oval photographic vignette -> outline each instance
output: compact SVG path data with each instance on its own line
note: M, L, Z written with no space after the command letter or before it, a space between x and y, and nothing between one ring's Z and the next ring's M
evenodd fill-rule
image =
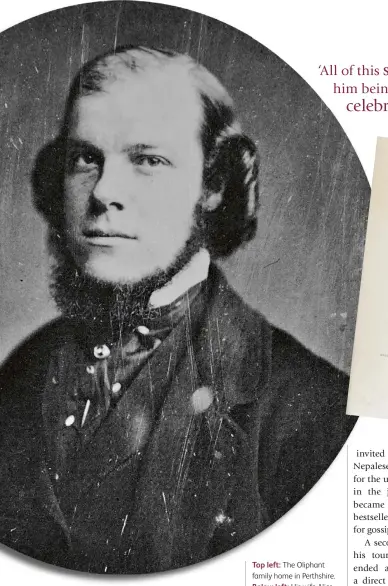
M1 33L0 40L5 57L2 88L3 158L0 164L2 212L1 231L3 290L1 295L2 391L3 444L12 456L12 472L2 488L2 543L53 565L94 573L139 574L185 567L234 548L273 523L302 498L330 465L356 420L345 416L346 388L353 338L370 188L359 161L338 122L315 93L289 66L261 44L226 24L191 11L143 2L105 2L80 5L43 14ZM164 280L149 284L162 300L139 322L138 306L131 334L117 353L117 322L108 334L100 311L101 329L82 329L80 348L72 314L71 327L61 319L46 327L58 314L49 294L48 244L55 257L70 232L68 218L49 195L64 190L82 172L82 185L91 169L78 169L80 163L97 167L102 156L100 185L110 162L120 163L106 133L92 151L77 151L76 168L68 172L68 140L72 132L101 136L95 126L63 124L69 87L79 68L98 56L128 43L186 54L209 70L212 76L172 55L130 54L125 67L133 77L133 70L167 72L156 87L162 114L166 76L176 72L176 91L188 100L201 94L201 113L208 107L207 130L201 126L201 149L208 176L191 212L203 211L198 228L211 235L204 246L195 239L170 272L174 249L181 254L184 232L159 261L169 267ZM166 157L183 134L176 129L175 142L151 153L139 138L128 159L143 182L153 173L153 185L163 173L179 168L192 173L192 165ZM107 248L98 238L130 239L152 245L147 233L125 234L122 223L111 231L98 222L80 226L93 249ZM75 100L115 95L100 70L96 70ZM254 237L254 145L260 158L258 228ZM153 373L140 381L147 391L139 391L140 372L124 363L122 348ZM59 490L56 483L66 476L75 453L82 448L79 467ZM63 278L56 290L64 298L63 310L81 303L63 294L70 281ZM168 285L189 266L189 277L172 297ZM93 221L107 214L93 186ZM126 472L132 476L131 494L138 508L130 511L123 495L128 485ZM166 322L154 324L167 307L172 329L158 337ZM70 532L68 515L80 501L84 507ZM114 100L97 111L103 118L121 105ZM80 271L89 267L74 252L77 245L69 241L64 246L72 250ZM234 202L240 184L246 198L244 212ZM129 402L126 386L138 389L141 403ZM128 205L116 199L108 204L117 216ZM188 218L173 213L170 232ZM33 380L37 392L22 395L26 382ZM189 343L183 341L183 325L193 327ZM113 299L105 287L95 303ZM227 278L212 264L208 268L204 247ZM221 225L228 235L217 240L215 226ZM149 219L157 234L160 212ZM94 387L90 395L80 397L82 385ZM0 467L8 470L11 456L3 456ZM313 465L308 459L307 445L316 455ZM103 87L89 86L94 74ZM85 324L92 315L76 315ZM117 495L117 509L111 508L113 494ZM46 398L62 396L60 405ZM141 94L145 82L134 83ZM232 118L228 92L234 101ZM160 231L163 246L169 236ZM83 431L91 415L89 434ZM159 382L163 391L152 395ZM226 222L238 219L234 229ZM28 365L21 374L17 365Z

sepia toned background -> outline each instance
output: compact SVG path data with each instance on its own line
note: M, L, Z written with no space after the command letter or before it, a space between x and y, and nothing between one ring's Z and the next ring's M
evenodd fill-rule
M52 12L21 24L0 35L0 292L0 361L26 335L57 314L47 292L49 262L46 253L44 224L32 207L30 177L36 154L45 143L54 137L59 126L68 87L73 76L83 62L116 45L129 43L150 45L189 53L219 77L234 97L244 128L255 141L260 155L261 204L258 235L254 241L222 264L231 283L250 305L264 313L272 322L288 330L309 347L342 368L349 369L357 303L369 196L369 187L360 164L349 142L334 117L308 85L282 61L257 42L227 25L192 12L165 6L131 2L91 3Z

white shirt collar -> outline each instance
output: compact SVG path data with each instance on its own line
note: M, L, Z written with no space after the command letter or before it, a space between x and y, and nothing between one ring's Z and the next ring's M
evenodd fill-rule
M195 254L187 265L178 273L173 277L171 281L161 288L153 292L149 301L149 306L156 308L162 307L170 304L192 287L201 282L207 278L210 262L210 257L209 253L206 249L202 249Z

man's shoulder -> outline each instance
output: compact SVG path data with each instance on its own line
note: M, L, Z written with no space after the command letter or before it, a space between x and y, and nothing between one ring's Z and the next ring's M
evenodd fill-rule
M214 308L217 318L221 315L227 317L227 321L234 329L238 329L243 336L258 343L270 345L271 349L271 362L278 372L287 372L287 366L292 365L292 371L310 369L316 371L322 370L346 377L344 373L308 348L289 332L273 324L261 313L247 304L243 299L231 286L221 271L217 267L211 275L212 280L216 283Z
M69 327L68 321L60 317L59 317L43 325L34 331L20 342L11 352L2 363L3 367L20 357L29 356L37 352L41 351L42 346L45 346L48 350L57 345L60 340L64 343L68 340L70 340L72 335L72 328Z
M230 372L240 364L240 386L245 384L244 402L258 400L262 406L272 417L277 413L281 422L289 421L290 430L294 429L296 420L308 418L316 420L336 415L342 419L345 413L348 384L348 375L308 348L291 334L273 325L259 312L249 307L229 285L223 276L218 274L217 298L214 304L215 320L222 337L226 332L233 341L226 348L224 360L225 368Z
M12 389L12 393L16 393L16 388L28 383L29 388L31 388L32 377L37 376L43 372L46 368L48 358L54 349L67 343L72 339L72 332L65 320L61 318L57 318L41 327L20 343L6 358L0 366L0 391L2 395L6 394L7 389Z
M262 328L267 329L273 328L266 318L258 311L249 306L239 294L232 288L224 274L217 266L211 265L209 273L210 286L211 290L209 310L211 314L215 314L217 318L243 333L247 337L251 337L256 338L258 333Z

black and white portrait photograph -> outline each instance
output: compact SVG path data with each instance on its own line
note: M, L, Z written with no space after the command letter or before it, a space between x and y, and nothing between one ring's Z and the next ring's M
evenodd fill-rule
M234 549L280 520L313 488L339 453L357 420L345 413L369 199L369 185L355 151L335 117L309 85L291 67L262 44L229 25L196 12L172 6L128 0L82 4L48 12L0 33L0 145L0 544L32 558L61 568L96 574L149 574L191 566Z

